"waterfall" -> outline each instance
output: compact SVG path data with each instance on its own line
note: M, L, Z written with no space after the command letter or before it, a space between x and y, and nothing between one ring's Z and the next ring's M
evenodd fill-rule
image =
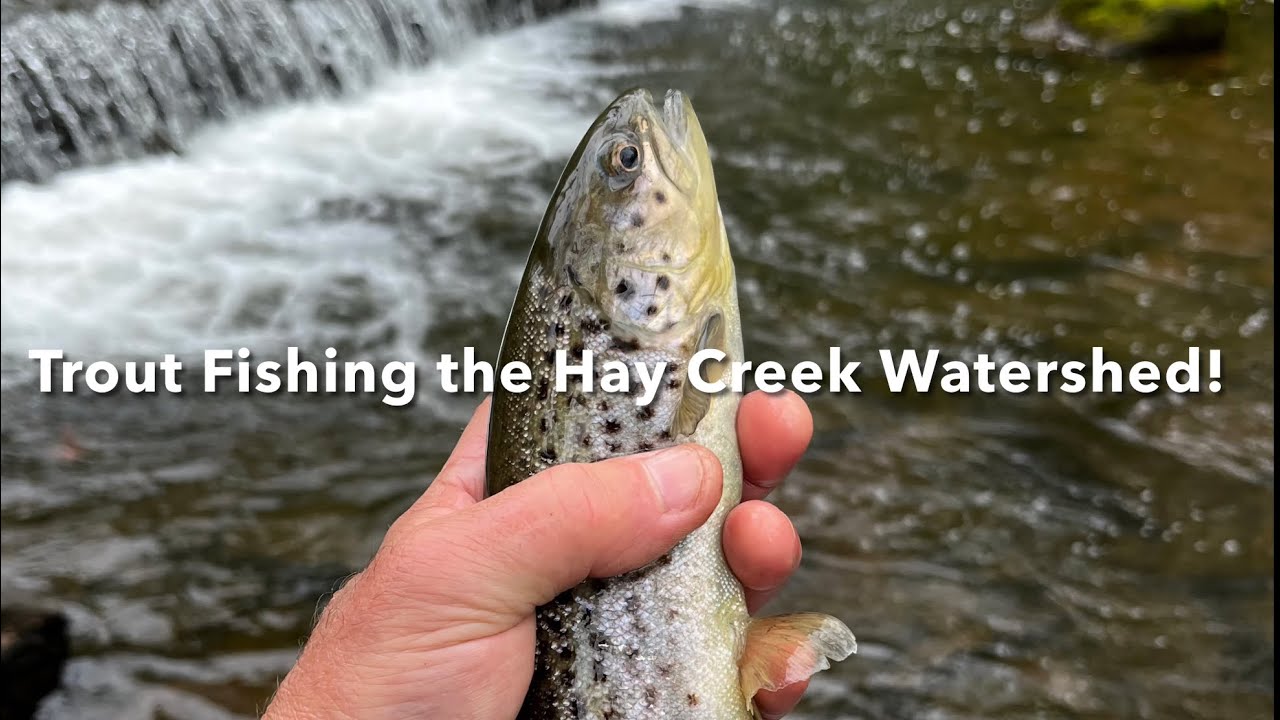
M172 0L161 2L117 2L103 0L95 6L62 11L8 12L0 36L0 182L15 180L42 181L63 170L156 152L181 152L192 131L205 121L225 119L250 109L289 100L343 93L367 87L382 71L395 66L415 66L479 33L585 2L581 0Z

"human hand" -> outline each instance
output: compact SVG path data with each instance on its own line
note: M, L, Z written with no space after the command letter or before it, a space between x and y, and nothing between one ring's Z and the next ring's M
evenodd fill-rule
M721 468L709 450L689 445L589 464L557 466L484 500L484 470L490 402L478 408L445 466L426 492L393 524L368 567L333 595L295 666L284 679L264 716L265 720L374 719L414 717L508 720L516 716L533 673L534 609L588 577L608 577L638 568L659 557L707 519L721 495ZM772 395L756 392L743 397L736 422L744 469L743 502L728 514L722 539L728 564L744 587L749 611L756 612L784 584L801 560L800 541L788 517L764 499L798 461L812 437L812 418L801 397L789 392ZM807 681L756 697L765 718L779 718L799 701Z

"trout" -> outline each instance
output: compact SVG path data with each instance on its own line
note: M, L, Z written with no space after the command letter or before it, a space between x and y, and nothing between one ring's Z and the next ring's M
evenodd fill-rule
M707 142L690 103L679 91L669 91L660 107L645 90L620 95L594 122L566 166L537 233L501 344L500 367L519 360L532 370L527 393L495 392L486 461L487 490L491 495L559 463L589 462L686 443L698 443L715 453L723 467L723 496L709 520L654 563L622 576L584 582L536 611L535 673L519 717L523 720L743 720L760 716L753 700L757 690L779 688L803 679L856 651L855 638L841 621L824 615L806 613L753 620L748 614L742 589L723 557L721 535L727 512L741 501L742 469L735 427L738 393L701 391L689 380L690 360L699 350L719 350L698 374L714 384L743 353L734 268L719 205ZM602 369L611 360L625 364L632 392L601 392ZM643 405L639 364L665 369L655 397ZM570 376L562 392L557 390L556 362L584 366L589 359L594 370L586 376Z

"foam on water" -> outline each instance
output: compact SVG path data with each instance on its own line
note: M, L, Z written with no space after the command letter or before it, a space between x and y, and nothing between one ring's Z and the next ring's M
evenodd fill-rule
M425 276L407 257L414 249L387 227L365 222L320 222L313 218L324 201L385 196L422 199L436 209L431 223L442 228L485 209L493 185L521 178L543 163L566 155L590 118L569 101L582 70L583 33L572 25L589 21L582 15L480 41L427 69L394 76L364 96L299 104L202 132L186 153L70 172L41 187L17 183L5 186L0 207L2 232L3 332L1 349L6 367L25 360L30 347L56 347L81 355L142 357L220 347L332 342L392 325L410 350L430 321L433 284L466 282L466 277ZM316 298L337 281L364 283L380 309L366 328L331 327L315 319ZM444 259L431 267L451 267Z
M209 128L194 135L186 152L67 172L42 185L7 183L0 198L0 276L3 280L3 332L0 349L6 376L34 371L28 350L55 347L82 358L151 359L170 352L191 356L209 348L249 347L260 355L294 344L319 351L331 343L366 348L378 338L393 340L379 351L422 362L422 344L439 298L465 298L471 286L503 271L469 265L435 240L514 197L526 199L532 224L550 189L530 185L530 173L567 156L597 107L617 91L608 78L622 72L589 59L593 40L603 26L629 25L675 15L687 3L659 0L641 3L614 3L476 41L424 69L390 75L369 92L357 96L302 102ZM327 203L384 198L422 202L434 236L408 237L390 225L322 216ZM326 298L342 303L342 288L358 288L361 321L328 318L317 310Z

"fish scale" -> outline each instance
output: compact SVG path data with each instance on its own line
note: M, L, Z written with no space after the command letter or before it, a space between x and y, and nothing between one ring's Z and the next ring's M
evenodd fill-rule
M739 397L736 392L703 393L688 380L691 359L701 349L720 350L727 361L742 360L742 341L732 262L715 191L705 139L687 100L673 90L659 109L645 91L632 91L612 103L590 129L565 170L534 243L503 339L499 365L521 362L532 370L528 392L495 392L486 467L488 491L492 494L560 463L594 461L686 443L698 443L715 453L723 468L723 496L708 520L654 563L618 577L588 580L537 609L534 673L520 717L524 720L744 720L756 714L750 699L757 689L777 687L803 678L853 651L853 636L835 619L811 614L753 621L747 613L743 590L722 556L721 535L727 514L741 499L742 473L735 423ZM636 364L666 368L651 403L640 405ZM629 367L630 392L611 393L599 391L609 360ZM575 375L557 390L557 361L578 365L592 359L592 391Z

